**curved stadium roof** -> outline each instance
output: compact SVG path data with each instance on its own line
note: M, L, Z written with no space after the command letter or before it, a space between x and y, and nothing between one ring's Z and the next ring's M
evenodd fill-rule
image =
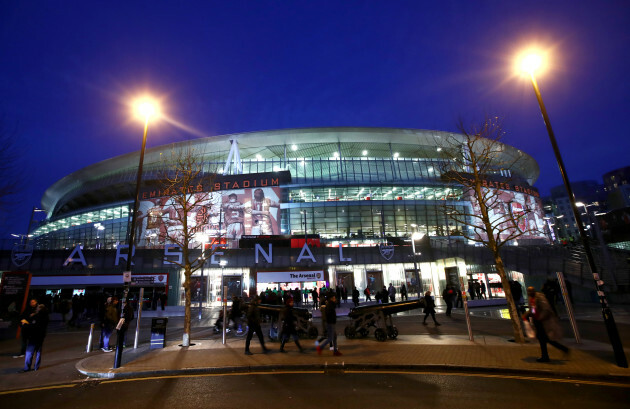
M457 134L439 131L391 128L371 128L337 127L333 128L311 128L275 130L232 134L203 138L150 148L145 152L144 173L149 173L161 165L161 154L185 148L192 147L207 161L224 162L231 147L230 141L236 139L242 160L255 159L259 155L263 158L291 158L332 157L334 152L340 152L341 157L362 157L362 150L368 150L370 157L390 158L393 151L399 152L401 158L439 158L436 142L445 137L462 137ZM131 201L134 193L137 171L139 152L133 152L93 164L70 174L58 181L46 190L42 199L42 207L53 216L107 203ZM521 157L513 171L531 184L539 177L539 166L532 157L510 145L504 145L503 155L507 158ZM298 145L299 149L294 151L286 146Z

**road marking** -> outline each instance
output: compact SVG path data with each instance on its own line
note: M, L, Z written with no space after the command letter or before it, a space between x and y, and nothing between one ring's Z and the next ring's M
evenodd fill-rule
M454 372L441 372L419 371L376 371L378 370L367 371L347 370L346 373L369 373L380 374L384 373L399 374L410 374L427 375L450 376L474 377L495 378L507 378L511 379L549 382L566 383L575 383L602 386L620 387L625 388L630 388L630 384L622 383L576 379L554 378L514 375L476 373Z
M312 371L261 371L226 373L190 374L170 375L136 378L111 379L91 378L87 381L83 381L67 384L49 386L6 391L0 391L0 395L4 395L46 390L80 387L87 382L92 382L96 381L100 384L131 382L185 378L232 376L271 375L320 374L325 375L328 370L314 370ZM575 379L553 378L514 375L496 374L453 372L409 371L369 370L362 371L358 370L344 370L343 373L356 374L399 374L450 376L494 378L506 378L518 380L575 384L583 384L597 386L603 386L625 388L630 388L630 384L623 383Z
M39 387L22 389L16 390L4 391L0 391L0 395L3 395L19 393L29 392L45 390L59 389L66 388L71 388L76 386L78 384L61 384L63 385L58 385Z

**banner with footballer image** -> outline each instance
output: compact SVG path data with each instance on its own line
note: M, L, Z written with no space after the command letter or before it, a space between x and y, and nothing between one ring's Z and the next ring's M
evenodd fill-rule
M515 191L496 189L491 189L495 192L497 200L492 207L488 209L491 223L501 229L506 229L500 236L500 240L506 240L512 233L523 233L518 239L548 239L545 227L544 215L542 201L537 196ZM473 218L476 225L482 227L480 207L471 189L464 196L471 202L473 211L476 217ZM477 230L480 239L487 240L487 235L481 230ZM515 224L512 223L512 217L515 221ZM485 190L492 188L482 188Z
M280 204L283 198L281 183L287 180L286 171L251 175L231 175L218 177L211 186L191 187L192 195L196 196L197 206L189 212L186 218L187 228L194 234L199 233L198 237L218 237L221 233L224 238L230 240L239 240L242 236L273 235L280 234ZM137 239L138 247L160 248L169 243L167 237L183 236L182 210L171 195L167 195L155 189L141 193L137 223L138 227Z

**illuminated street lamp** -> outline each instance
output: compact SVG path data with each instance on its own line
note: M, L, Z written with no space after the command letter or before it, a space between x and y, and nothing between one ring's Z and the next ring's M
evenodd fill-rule
M546 63L546 54L538 52L533 49L522 54L517 60L517 65L521 72L529 76L531 80L556 159L568 196L571 207L591 271L602 309L602 313L610 341L613 348L617 365L621 367L627 368L628 364L614 319L606 298L603 288L603 282L599 276L588 238L585 231L571 186L551 125L535 76L535 73L545 67Z
M136 116L144 121L144 129L138 168L134 201L132 212L131 225L128 232L128 250L125 273L131 273L132 258L134 246L140 187L142 176L143 164L149 120L158 116L158 107L156 102L144 97L133 104ZM125 335L125 331L123 326L117 333L117 339L115 357L114 368L119 368L122 361L122 354ZM124 282L124 292L122 301L121 318L124 316L124 308L128 300L129 282Z

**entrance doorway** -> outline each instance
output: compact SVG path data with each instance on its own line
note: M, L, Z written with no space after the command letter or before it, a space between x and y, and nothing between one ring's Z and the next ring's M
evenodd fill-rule
M381 291L384 285L383 282L383 275L382 271L369 271L366 273L367 277L367 285L370 290L371 294L376 294L376 292Z

